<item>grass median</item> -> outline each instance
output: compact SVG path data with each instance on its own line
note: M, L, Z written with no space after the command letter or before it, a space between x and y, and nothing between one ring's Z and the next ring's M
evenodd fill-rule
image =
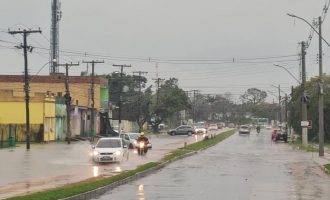
M9 198L9 200L52 200L64 198L87 192L116 182L135 175L136 174L152 168L157 166L162 163L185 155L186 154L206 148L214 145L220 142L235 133L235 130L231 130L217 135L214 138L197 142L192 144L188 145L184 148L174 150L167 155L159 162L151 162L137 167L136 169L127 171L114 176L105 178L97 179L89 179L85 181L77 183L67 185L57 188L31 194L28 195Z

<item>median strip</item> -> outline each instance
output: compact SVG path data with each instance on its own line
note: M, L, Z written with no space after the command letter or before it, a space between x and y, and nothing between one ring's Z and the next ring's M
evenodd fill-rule
M174 150L163 158L160 162L151 162L137 167L136 169L123 172L117 175L97 180L91 179L81 182L67 185L57 188L22 196L14 197L8 199L11 200L44 200L67 199L91 199L101 195L117 186L147 175L163 167L169 163L178 159L186 157L194 154L201 150L205 149L214 145L222 141L235 133L235 130L232 130L216 135L211 139L200 141L186 146L186 147Z

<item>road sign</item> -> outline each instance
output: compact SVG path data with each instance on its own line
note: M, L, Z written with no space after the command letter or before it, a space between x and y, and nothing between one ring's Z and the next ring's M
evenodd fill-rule
M308 121L301 121L301 127L308 127L309 123Z
M307 127L308 129L312 129L312 120L308 120L308 122L309 122Z

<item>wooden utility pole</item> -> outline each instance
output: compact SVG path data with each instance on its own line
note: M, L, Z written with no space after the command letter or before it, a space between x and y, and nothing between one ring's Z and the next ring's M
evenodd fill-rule
M29 92L29 83L28 66L27 51L33 52L32 51L32 47L27 45L27 38L28 34L33 33L41 33L41 30L28 30L24 29L24 30L13 31L9 31L10 34L23 34L23 44L21 44L20 48L23 48L24 56L24 83L25 81L24 87L25 95L26 115L26 149L29 150L30 148L30 123L29 104L29 99L30 101Z
M79 66L79 63L75 64L72 63L58 64L58 66L65 66L66 70L65 83L66 95L65 93L66 110L67 118L66 116L67 128L67 143L70 144L71 142L71 130L70 115L71 101L71 97L69 87L69 79L68 70L69 66Z
M157 78L152 80L155 80L157 85L156 98L157 105L158 105L159 99L159 94L160 82L166 79Z
M90 117L91 123L91 128L89 136L90 137L93 139L95 135L95 113L94 109L95 105L94 94L94 65L97 63L104 63L104 61L101 61L93 60L91 61L83 61L83 63L91 63L92 65L91 83L91 119Z
M119 67L121 68L120 75L120 84L119 99L118 108L119 106L118 110L119 108L118 121L118 126L119 130L118 131L120 135L121 132L121 102L122 104L121 95L123 87L122 82L123 72L123 68L126 67L131 67L131 65L112 65L115 67Z
M142 97L140 96L142 96L141 87L141 79L143 74L147 74L149 72L143 71L136 71L132 73L134 74L132 75L137 74L138 74L139 89L138 102L138 122L140 125L141 106L141 101ZM140 127L139 127L140 129L142 128ZM138 130L141 131L143 130Z

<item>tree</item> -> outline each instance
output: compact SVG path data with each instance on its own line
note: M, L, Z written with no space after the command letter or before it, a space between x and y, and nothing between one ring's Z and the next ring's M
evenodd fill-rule
M318 140L319 121L318 112L318 78L314 77L307 81L305 85L305 89L308 97L307 107L308 119L312 120L313 128L308 130L308 136L310 140L314 141ZM301 86L297 86L293 89L293 93L291 96L291 100L289 103L289 108L290 112L289 123L293 128L297 134L301 134L301 99L302 101L301 94ZM325 86L330 85L330 75L324 75L324 86L325 84L324 91L324 121L326 122L330 121L330 88ZM324 126L325 132L325 140L330 142L330 123L324 123L325 127Z
M158 132L158 127L161 122L165 119L172 117L174 114L178 112L189 108L190 106L187 95L186 94L183 90L178 87L178 79L174 78L169 78L171 79L166 80L164 84L159 88L158 95L157 94L153 95L153 100L151 108L150 122L154 131L154 132Z
M254 105L260 104L260 103L264 102L267 96L267 94L266 92L256 88L250 88L245 92L246 93L240 96L241 100L246 101L244 102L250 103Z
M135 121L139 127L139 131L142 131L143 126L147 120L150 113L151 99L152 94L151 87L145 89L147 81L146 77L140 76L134 76L117 73L113 73L107 76L109 83L109 87L110 99L111 103L118 106L121 100L121 119L127 119L125 120ZM113 118L118 119L118 109L114 109Z

